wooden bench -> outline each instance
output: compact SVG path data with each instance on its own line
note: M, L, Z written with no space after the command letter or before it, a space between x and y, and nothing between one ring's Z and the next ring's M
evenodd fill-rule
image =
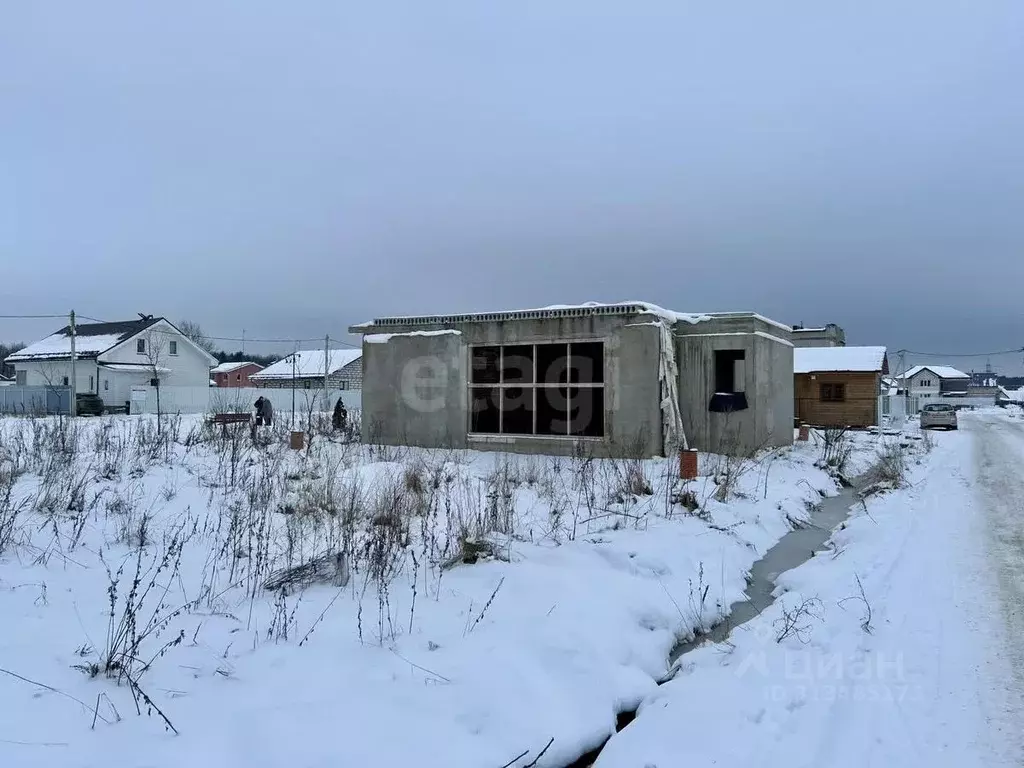
M253 416L249 413L230 412L226 413L217 413L212 415L209 420L213 425L220 425L226 436L228 425L235 424L247 424L251 422Z

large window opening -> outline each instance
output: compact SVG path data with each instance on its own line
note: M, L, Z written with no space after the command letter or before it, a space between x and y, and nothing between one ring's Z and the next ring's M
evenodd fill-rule
M716 350L714 354L715 358L715 392L733 394L745 391L745 350Z
M470 371L470 431L474 433L520 435L603 437L605 428L604 354L602 341L552 344L485 346L472 348Z
M714 391L709 404L709 412L730 412L744 410L748 407L745 392L746 371L745 366L745 350L714 350Z

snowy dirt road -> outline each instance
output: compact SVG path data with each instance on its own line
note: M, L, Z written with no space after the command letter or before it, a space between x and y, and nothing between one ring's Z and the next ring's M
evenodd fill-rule
M972 439L977 478L976 488L984 508L990 566L998 582L1000 603L1005 624L1005 652L1014 675L1015 689L1020 696L1024 689L1024 420L1010 420L992 415L966 419Z
M734 633L729 644L701 648L689 656L685 673L643 703L637 720L610 741L596 764L600 768L671 768L702 763L721 766L782 765L798 768L910 765L959 766L1024 765L1024 476L1024 422L1003 412L963 413L959 432L933 434L934 450L911 463L907 490L870 499L834 537L833 555L818 556L778 580L786 593L757 619ZM787 620L804 603L812 608L798 620L802 636L781 636Z

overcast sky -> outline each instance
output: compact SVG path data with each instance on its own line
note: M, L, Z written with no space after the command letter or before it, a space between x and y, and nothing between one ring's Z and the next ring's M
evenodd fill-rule
M3 3L0 21L0 314L64 312L121 320L141 311L197 321L213 335L287 338L339 335L349 324L385 314L489 310L594 300L646 299L681 311L755 310L784 322L840 323L851 342L942 352L973 352L1024 347L1024 2L975 0L687 2L683 0L371 0L110 2ZM0 321L0 341L41 336L54 324ZM998 368L1021 370L1021 355L992 359ZM984 358L934 361L983 367Z

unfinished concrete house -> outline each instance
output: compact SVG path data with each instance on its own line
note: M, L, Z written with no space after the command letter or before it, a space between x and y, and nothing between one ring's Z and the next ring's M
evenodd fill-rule
M363 440L370 443L501 450L528 453L627 457L669 455L684 447L745 455L764 447L788 444L793 440L793 350L789 327L751 312L683 314L640 302L613 304L591 304L494 313L380 318L349 329L363 336Z

